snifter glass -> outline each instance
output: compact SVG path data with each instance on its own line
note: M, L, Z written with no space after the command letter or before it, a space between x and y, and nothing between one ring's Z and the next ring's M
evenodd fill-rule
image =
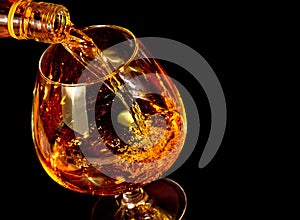
M91 219L182 219L186 208L186 197L183 189L174 181L163 176L175 162L183 147L186 136L186 116L183 102L177 88L158 60L154 58L142 42L127 29L119 26L109 25L95 25L81 29L84 33L92 39L101 51L103 62L100 66L98 61L88 60L88 65L84 65L60 44L51 44L41 56L33 94L32 119L32 134L37 155L44 169L52 179L62 186L72 191L99 196L99 199L91 211Z

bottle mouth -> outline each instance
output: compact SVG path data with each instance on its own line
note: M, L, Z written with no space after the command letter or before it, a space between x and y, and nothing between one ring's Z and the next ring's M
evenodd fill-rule
M102 82L107 79L113 76L117 73L121 71L133 60L137 53L139 45L135 36L131 31L123 27L114 25L92 25L90 26L79 29L92 39L102 52L106 63L109 67L109 70L101 67L97 73L91 72L90 69L98 65L97 60L92 60L84 65L78 61L75 57L60 44L51 44L42 54L39 61L39 73L43 79L52 84L61 84L65 86L77 86Z
M53 42L56 38L57 39L57 43L59 43L64 40L67 36L68 35L71 24L69 11L63 6L62 5L50 4L50 6L48 6L48 12L44 19L45 28L48 32L45 34L49 34L53 36Z

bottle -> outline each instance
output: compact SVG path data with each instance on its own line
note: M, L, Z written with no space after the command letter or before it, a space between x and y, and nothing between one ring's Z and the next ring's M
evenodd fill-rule
M67 38L71 28L72 24L70 20L70 15L68 9L62 5L58 4L43 2L35 2L31 0L0 0L0 38L11 37L20 40L25 40L32 39L36 41L47 43L61 43Z

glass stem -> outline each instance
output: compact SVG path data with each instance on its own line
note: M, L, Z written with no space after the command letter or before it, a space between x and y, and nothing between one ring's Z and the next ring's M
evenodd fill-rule
M140 188L130 191L123 194L122 199L121 201L123 206L125 206L129 209L131 209L139 205L145 205L147 201L148 202L149 198L148 194L141 188Z
M150 220L159 219L161 218L154 218L156 215L155 211L153 208L152 200L151 200L146 192L141 188L124 193L122 196L121 201L121 205L117 211L114 216L114 219L119 220L130 220L134 219L145 220Z

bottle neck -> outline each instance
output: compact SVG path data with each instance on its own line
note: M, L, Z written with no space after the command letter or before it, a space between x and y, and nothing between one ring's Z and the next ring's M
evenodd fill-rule
M8 19L7 18L10 8L14 1L15 0L0 0L0 38L9 37L11 37L8 31L7 23Z
M31 0L16 0L11 6L7 16L0 16L0 24L7 22L7 32L10 36L19 40L26 39L32 39L36 41L48 43L60 43L64 41L68 36L72 24L70 20L70 16L68 10L64 6L57 4L42 2L35 2Z

